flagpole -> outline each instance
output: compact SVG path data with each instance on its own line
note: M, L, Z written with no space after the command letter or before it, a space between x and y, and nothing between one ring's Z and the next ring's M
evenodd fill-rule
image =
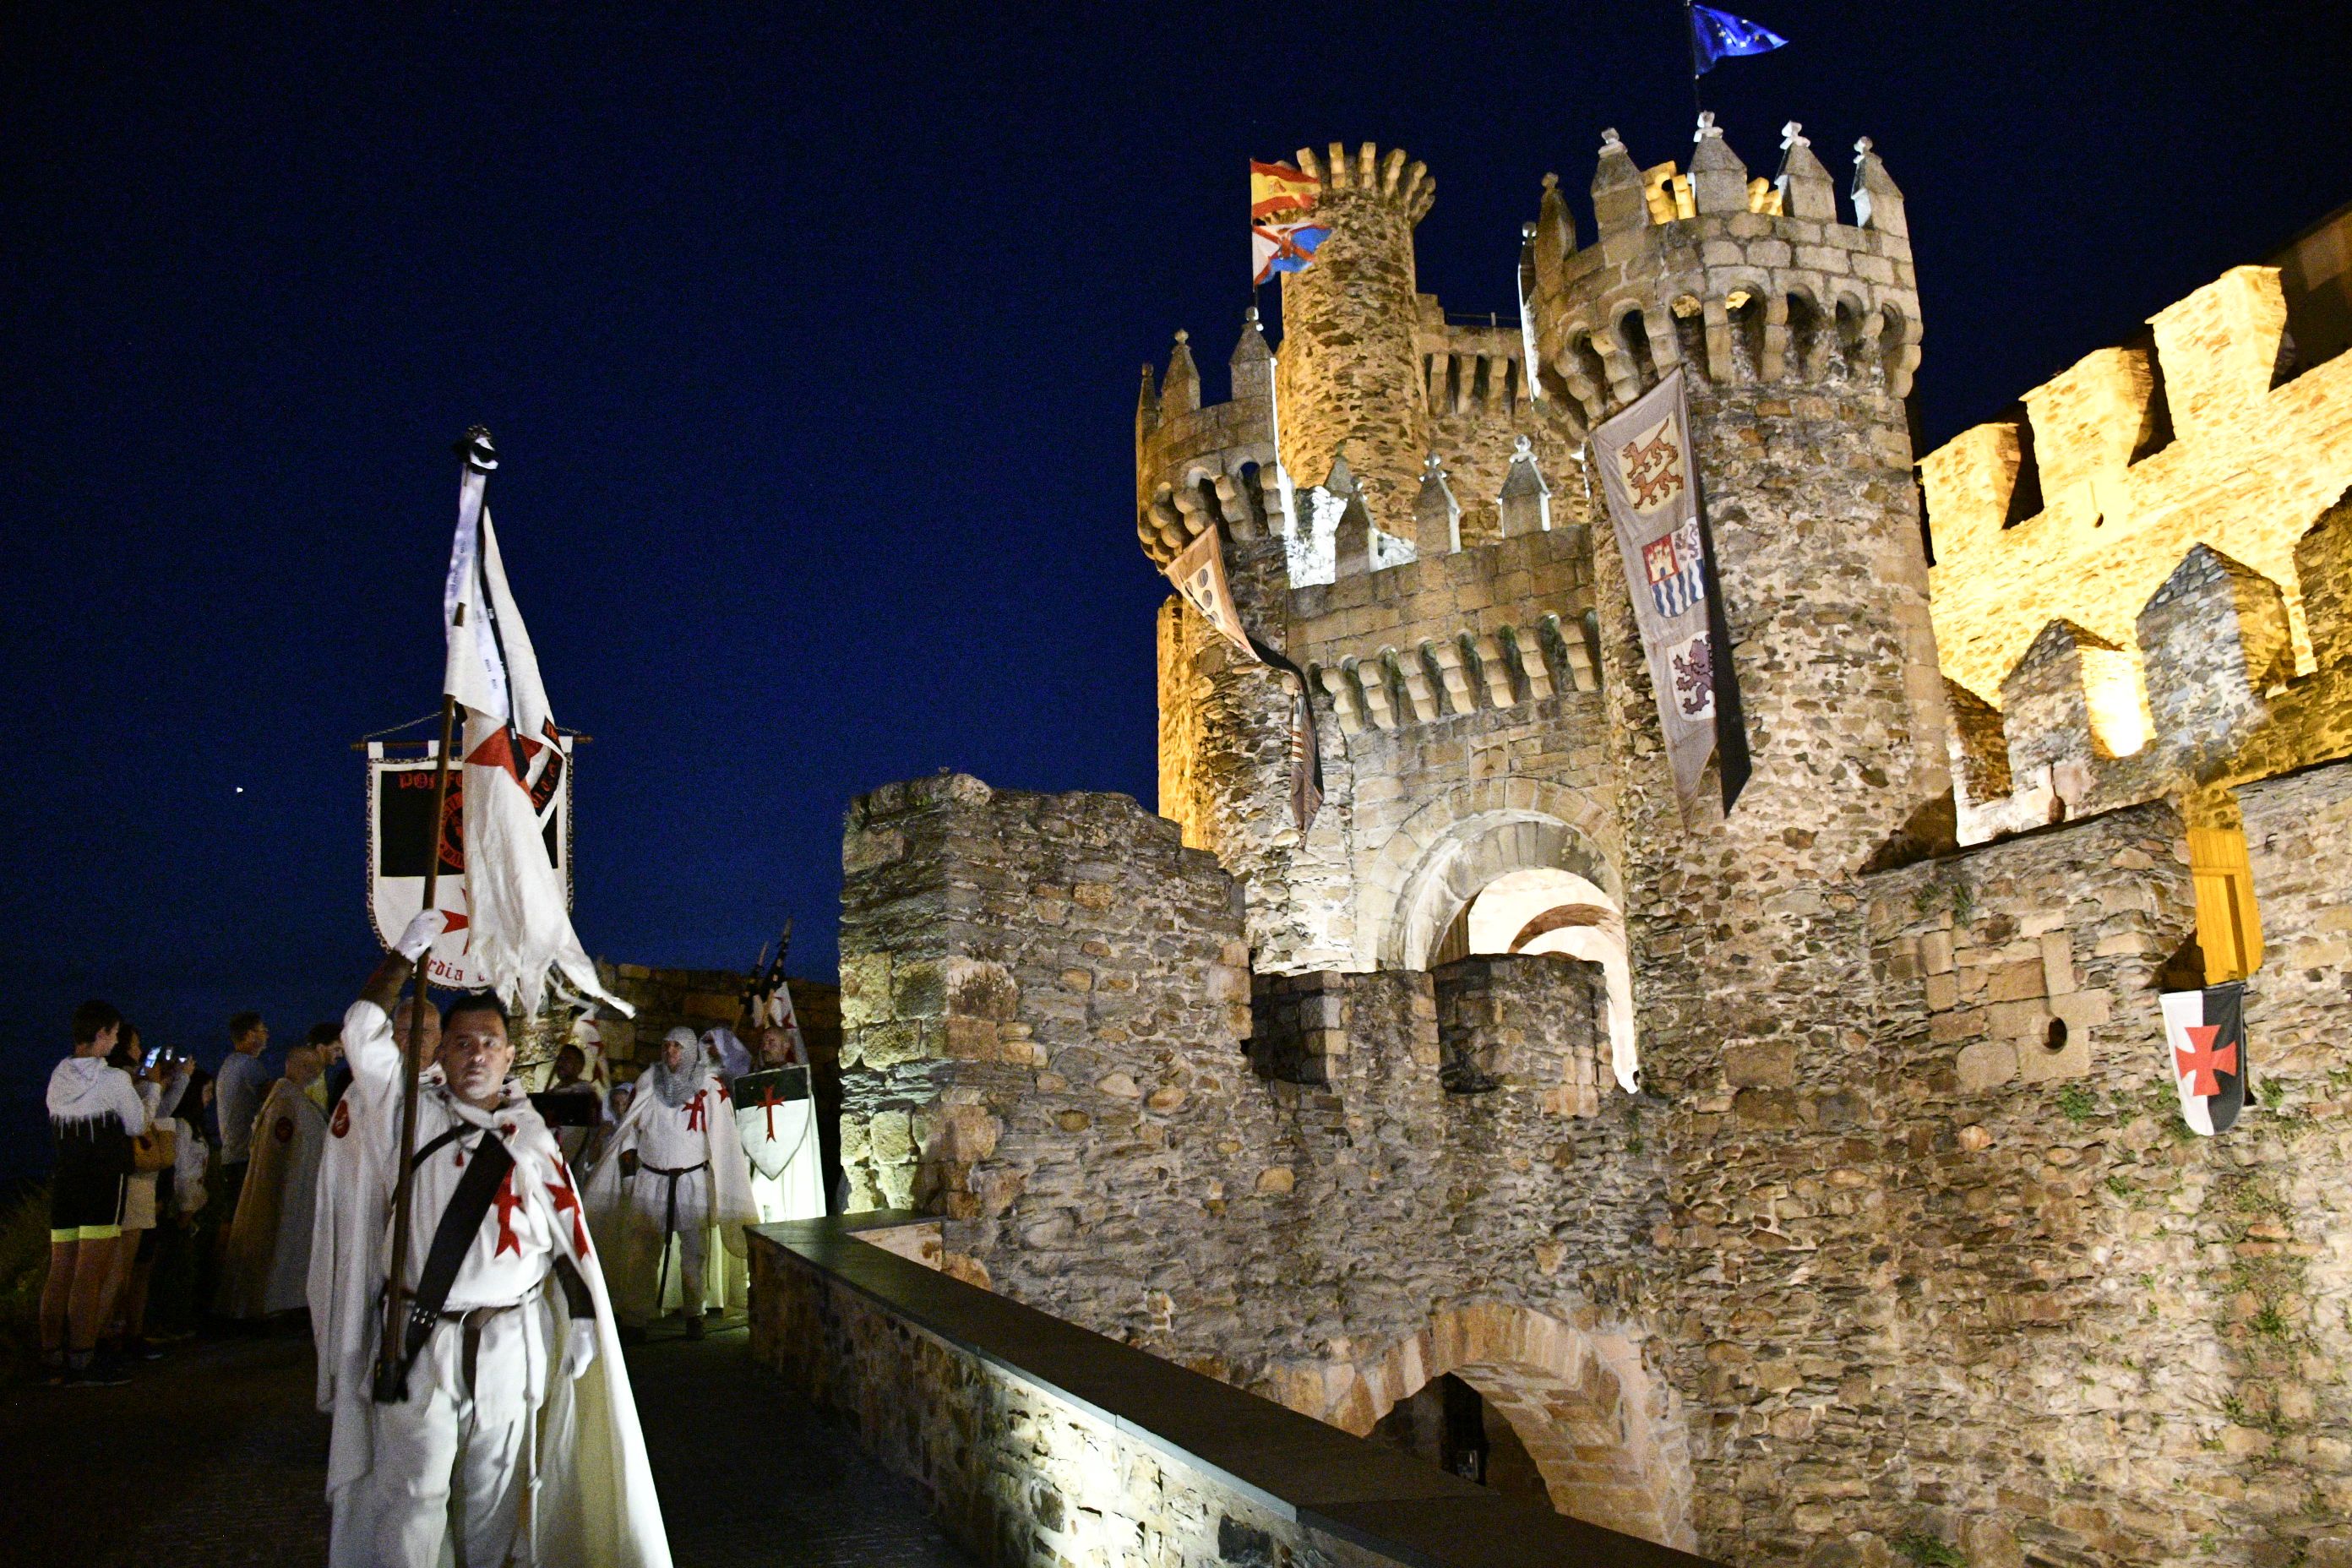
M419 1106L419 1062L424 1042L424 1016L429 1002L430 946L418 957L408 1039L402 1054L402 1110L392 1225L391 1247L373 1394L375 1403L404 1403L407 1392L402 1368L404 1319L403 1291L410 1247L414 1180L413 1158ZM444 691L431 826L421 910L436 910L456 721L456 697ZM475 426L458 446L465 467L478 467L477 454L490 451L488 430ZM463 601L457 609L457 624L463 625Z
M1698 52L1696 26L1693 6L1696 0L1684 0L1685 14L1685 37L1690 57L1695 113L1704 113L1700 85L1701 68Z

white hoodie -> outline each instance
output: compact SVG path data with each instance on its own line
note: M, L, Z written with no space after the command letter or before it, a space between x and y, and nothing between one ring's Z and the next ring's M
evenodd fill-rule
M125 1132L136 1138L149 1127L146 1109L129 1075L98 1057L69 1057L58 1064L49 1081L46 1100L50 1121L66 1130L96 1131L95 1124L110 1115L118 1118Z

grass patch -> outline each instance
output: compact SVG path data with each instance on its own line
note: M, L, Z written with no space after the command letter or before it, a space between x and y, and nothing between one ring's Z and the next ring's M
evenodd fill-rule
M1922 1568L1967 1568L1968 1559L1958 1549L1937 1537L1913 1531L1900 1535L1892 1542L1893 1550L1900 1556Z
M2096 1097L2082 1085L2069 1084L2058 1093L2055 1103L2061 1114L2070 1122L2079 1124L2088 1121L2097 1111Z

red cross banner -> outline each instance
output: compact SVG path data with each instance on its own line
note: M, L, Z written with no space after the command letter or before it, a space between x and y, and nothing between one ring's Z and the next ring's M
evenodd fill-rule
M470 438L443 603L446 645L444 692L457 705L462 722L461 768L452 792L466 904L457 950L467 969L525 1016L538 1015L551 973L561 975L573 992L629 1014L632 1009L606 993L570 921L568 880L558 869L542 814L562 790L569 756L550 706L533 647L509 583L484 492L488 469L497 466L484 431Z
M1678 367L1652 390L1591 432L1591 444L1622 559L1677 793L1686 821L1701 791L1706 762L1717 757L1724 809L1728 813L1748 774L1748 753L1718 581L1699 497L1682 371Z
M2167 1065L2177 1085L2183 1120L2196 1132L2209 1137L2230 1129L2244 1106L2251 1070L2243 1019L2243 983L2231 982L2197 990L2161 993L2159 1003L2164 1020Z

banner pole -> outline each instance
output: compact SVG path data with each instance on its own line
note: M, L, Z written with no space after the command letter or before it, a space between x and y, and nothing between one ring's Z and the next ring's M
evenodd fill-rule
M388 1270L373 1395L377 1403L404 1403L407 1394L403 1368L404 1315L402 1295L410 1247L414 1179L413 1158L419 1103L423 1018L428 1001L431 951L428 946L417 963L408 1039L402 1050L402 1110ZM433 808L421 910L436 909L457 716L457 698L444 689ZM475 426L457 446L463 468L480 470L484 477L496 466L487 429ZM457 609L455 625L463 626L465 611L462 599Z
M419 1107L419 1061L424 1041L423 1017L428 1005L430 948L418 960L407 1040L402 1051L402 1101L398 1166L394 1190L390 1256L374 1395L377 1403L404 1402L406 1391L401 1368L404 1334L403 1285L410 1249L414 1178L413 1159ZM431 836L422 903L423 910L436 909L456 710L456 699L445 693L436 766Z

